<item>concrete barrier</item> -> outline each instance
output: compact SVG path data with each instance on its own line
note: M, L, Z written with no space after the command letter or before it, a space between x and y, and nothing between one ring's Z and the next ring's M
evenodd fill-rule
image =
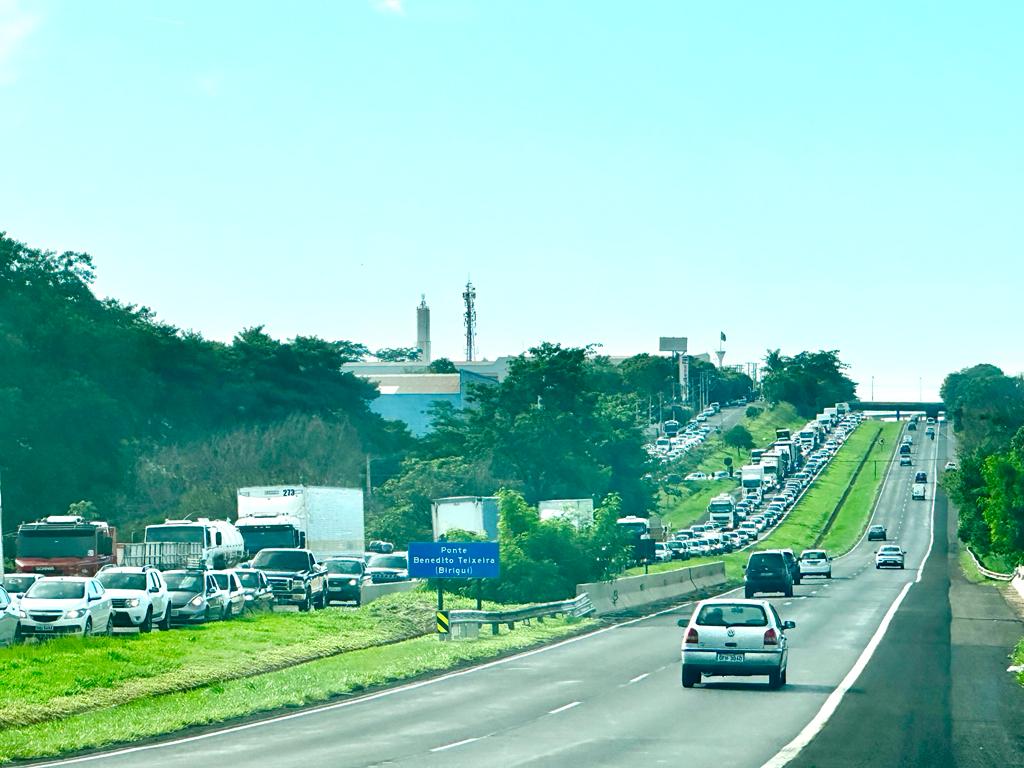
M726 583L724 562L715 562L702 565L651 574L620 578L608 581L577 585L577 595L588 593L598 615L621 611L663 601L699 595Z
M1024 600L1024 566L1018 566L1014 572L1014 576L1011 582L1012 586L1020 596Z
M385 595L394 593L411 591L422 585L422 580L414 580L377 584L368 584L363 586L361 592L361 600L363 604L368 603Z

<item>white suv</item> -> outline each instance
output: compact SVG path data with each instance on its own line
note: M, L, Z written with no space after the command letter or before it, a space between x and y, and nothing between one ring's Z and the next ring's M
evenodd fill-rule
M143 633L151 632L155 621L162 631L170 630L171 607L169 594L166 585L158 570L148 566L140 567L106 566L96 576L106 589L107 595L111 598L114 612L114 621L117 626L137 627Z
M62 634L78 634L83 636L103 633L108 635L112 633L114 616L111 600L98 580L91 577L46 577L34 583L25 594L19 605L20 632L24 636L50 636Z

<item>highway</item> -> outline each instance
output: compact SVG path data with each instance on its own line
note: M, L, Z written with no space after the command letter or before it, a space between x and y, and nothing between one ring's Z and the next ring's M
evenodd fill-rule
M771 692L762 678L714 679L689 691L681 687L677 620L693 609L687 605L476 668L311 710L186 738L47 765L101 764L106 768L128 768L142 764L164 768L248 768L257 765L292 768L315 766L625 766L629 764L707 766L913 766L968 765L979 741L992 746L981 765L1022 765L1021 732L996 739L965 702L989 693L966 691L957 703L951 679L950 627L954 620L946 595L954 562L948 558L946 503L936 499L936 480L946 456L945 427L935 442L915 434L914 467L878 467L887 473L875 517L908 552L906 571L874 569L875 542L861 541L851 553L835 561L833 580L805 580L791 598L772 598L783 618L798 623L790 635L789 685ZM910 486L914 471L929 472L928 500L911 501ZM990 660L972 659L974 672L1010 677ZM973 745L970 755L957 753L953 742Z

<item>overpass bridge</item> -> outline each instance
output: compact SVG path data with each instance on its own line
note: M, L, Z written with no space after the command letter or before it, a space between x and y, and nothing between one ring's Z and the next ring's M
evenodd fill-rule
M855 410L872 411L895 412L898 419L902 413L923 412L928 417L937 417L940 412L944 412L947 406L942 402L889 401L876 401L850 401L850 407Z

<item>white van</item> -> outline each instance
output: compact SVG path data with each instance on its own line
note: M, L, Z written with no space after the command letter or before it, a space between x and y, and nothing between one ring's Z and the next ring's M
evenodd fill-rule
M912 487L912 500L926 500L926 485L922 483L914 483Z

